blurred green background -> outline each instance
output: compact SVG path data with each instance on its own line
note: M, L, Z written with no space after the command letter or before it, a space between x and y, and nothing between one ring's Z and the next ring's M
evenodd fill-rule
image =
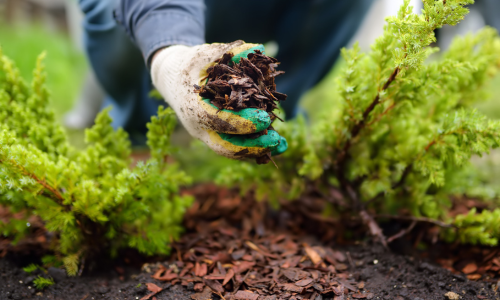
M0 23L0 46L5 54L15 62L25 80L31 81L32 75L37 58L42 52L46 52L47 56L45 62L46 70L48 75L47 80L47 84L52 96L52 103L58 118L62 118L63 114L71 109L75 100L80 90L87 68L87 66L84 54L78 51L66 34L55 32L50 32L42 26L32 25L18 26L10 26Z

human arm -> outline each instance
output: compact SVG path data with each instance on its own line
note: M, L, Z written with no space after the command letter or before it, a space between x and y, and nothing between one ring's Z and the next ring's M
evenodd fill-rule
M209 102L204 101L194 91L193 84L202 85L200 74L213 62L229 50L235 54L250 53L254 47L264 50L262 45L246 44L241 41L228 44L202 44L204 29L199 19L203 20L203 2L191 0L185 1L166 1L154 0L146 1L122 0L116 12L116 17L141 50L147 63L151 66L151 75L154 84L166 101L174 110L184 126L192 136L201 140L217 153L230 158L255 158L271 154L276 155L287 149L286 140L278 135L274 130L267 130L272 122L268 112L253 108L244 109L238 112L219 110ZM267 133L256 138L246 135L260 132Z
M204 37L205 31L205 14L204 16L205 5L203 0L150 0L146 1L130 0L120 0L115 10L115 19L123 26L125 30L142 52L145 61L150 67L152 56L161 49L173 45L182 45L191 46L203 44L205 41Z

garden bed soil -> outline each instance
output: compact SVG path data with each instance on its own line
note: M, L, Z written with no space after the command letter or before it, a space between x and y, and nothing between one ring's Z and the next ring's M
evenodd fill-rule
M251 197L241 197L236 193L209 186L203 186L190 191L198 200L185 218L187 233L174 245L171 257L145 260L132 252L124 252L116 261L87 262L81 276L68 278L62 270L51 268L47 272L57 283L40 292L32 285L36 274L27 274L21 269L37 259L36 246L31 246L30 250L4 251L5 256L0 261L0 299L86 299L192 299L197 300L214 299L255 299L259 300L284 299L394 299L398 300L441 299L500 299L495 261L500 257L498 249L470 247L436 244L423 252L415 250L415 237L409 236L391 244L392 252L367 239L361 240L355 245L340 245L337 238L332 243L332 225L305 218L294 210L272 212L261 203L255 203ZM313 235L307 228L315 228ZM436 261L447 268L436 265ZM48 276L41 272L37 275Z

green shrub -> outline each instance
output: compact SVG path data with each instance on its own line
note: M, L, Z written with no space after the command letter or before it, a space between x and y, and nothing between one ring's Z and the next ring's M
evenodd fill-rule
M435 41L434 30L445 25L456 25L467 13L466 5L471 4L473 0L425 0L421 16L414 13L406 0L396 16L387 18L383 35L376 40L370 53L362 54L357 44L351 49L342 51L344 66L335 82L336 96L323 103L323 114L313 120L313 128L305 129L303 118L277 125L277 129L290 143L289 151L275 160L280 169L246 163L226 169L219 175L218 182L227 185L241 184L243 191L256 188L261 199L276 200L286 198L293 200L312 190L328 199L332 188L338 189L343 197L342 204L336 203L337 212L346 209L359 214L374 234L383 239L372 216L407 212L417 220L440 220L453 225L453 229L442 231L447 240L496 245L500 236L500 209L494 205L478 214L473 210L466 216L449 217L450 195L478 194L478 182L469 161L472 155L481 155L500 145L500 122L489 120L470 106L486 97L482 87L500 69L500 41L495 30L487 28L476 34L455 39L449 50L436 58L428 59L430 55L440 50L429 45ZM333 84L327 88L334 89Z
M34 272L40 268L41 267L35 264L31 264L23 268L23 272L24 271L29 274L33 273Z
M26 85L12 61L0 53L0 205L7 207L11 212L23 215L22 219L16 218L0 224L0 232L16 242L28 232L28 217L35 215L42 219L47 230L53 233L51 243L57 256L61 257L69 274L76 274L80 258L105 250L115 254L119 248L132 247L148 255L168 253L168 244L183 231L180 225L185 209L191 204L191 198L179 196L179 186L190 182L189 178L174 165L166 163L166 158L170 153L170 137L176 122L173 110L161 108L148 126L149 130L148 137L152 158L145 163L141 162L131 168L130 145L127 134L122 130L114 131L111 126L111 120L106 110L99 114L93 127L86 131L86 149L78 151L70 147L64 130L55 120L54 114L49 107L49 94L45 87L45 77L42 64L43 55L39 58L31 86Z
M51 278L47 278L40 276L39 276L33 280L33 282L35 286L38 290L42 290L46 288L55 284L54 280Z

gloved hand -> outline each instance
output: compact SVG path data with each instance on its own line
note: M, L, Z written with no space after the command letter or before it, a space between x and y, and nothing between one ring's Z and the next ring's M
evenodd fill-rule
M266 134L256 138L252 138L246 135L264 131L270 126L271 120L267 112L253 108L247 108L237 112L230 110L223 110L218 112L218 108L211 104L208 99L202 99L193 89L194 84L201 86L205 84L206 70L219 58L225 53L230 52L234 54L233 61L239 62L240 57L245 57L255 49L264 50L262 45L244 43L242 40L227 44L207 44L191 47L179 45L171 46L158 51L153 58L151 72L153 83L165 100L175 112L186 129L192 136L201 140L217 153L224 156L237 159L261 157L270 151L273 156L283 153L288 148L286 140L275 131L269 129Z

